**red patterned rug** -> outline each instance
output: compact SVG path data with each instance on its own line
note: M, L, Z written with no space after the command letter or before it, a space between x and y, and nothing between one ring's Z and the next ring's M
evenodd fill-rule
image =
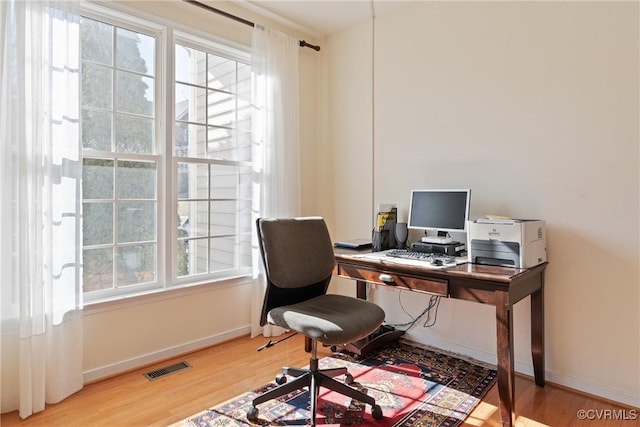
M329 368L346 366L355 379L354 387L365 388L381 407L384 417L377 421L372 418L369 407L331 391L322 389L317 408L316 420L318 425L352 425L381 427L432 426L452 427L461 424L479 402L496 380L496 372L490 365L444 353L438 350L403 341L370 353L366 358L356 359L343 353L320 359L320 368ZM178 422L173 427L245 426L254 424L247 420L246 413L256 395L275 387L275 382L265 386ZM294 392L285 397L258 405L260 425L309 425L309 394L304 390Z

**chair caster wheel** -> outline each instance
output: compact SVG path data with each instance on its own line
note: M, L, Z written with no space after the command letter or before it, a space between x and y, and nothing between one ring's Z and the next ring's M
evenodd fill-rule
M259 412L258 408L254 407L251 407L247 412L247 419L252 422L257 422L258 420Z
M345 384L350 385L354 383L354 377L350 373L346 373L345 376L344 382Z
M383 418L382 408L378 405L374 405L371 410L372 416L375 420L379 420Z
M279 385L285 384L287 382L287 378L286 375L282 374L278 374L275 379L275 382Z

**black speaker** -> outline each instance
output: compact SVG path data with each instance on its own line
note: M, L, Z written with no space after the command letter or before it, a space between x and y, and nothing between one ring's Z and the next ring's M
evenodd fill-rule
M395 230L395 234L396 248L401 249L406 249L406 243L408 235L407 223L402 223L398 222L400 223L396 223Z

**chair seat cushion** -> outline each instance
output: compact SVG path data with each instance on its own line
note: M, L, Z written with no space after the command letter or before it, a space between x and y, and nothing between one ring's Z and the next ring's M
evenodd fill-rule
M382 308L373 303L361 299L340 295L328 294L316 297L300 303L274 308L268 314L268 322L300 333L326 345L337 345L353 342L365 337L376 330L384 320L385 314Z

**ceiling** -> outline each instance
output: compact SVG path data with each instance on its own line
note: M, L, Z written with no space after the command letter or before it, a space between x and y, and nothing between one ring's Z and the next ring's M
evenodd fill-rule
M315 33L314 36L330 35L341 31L353 25L367 20L371 18L372 1L374 10L377 15L388 10L395 8L405 2L401 0L244 0L239 2L239 5L245 7L263 15L271 14L290 22L299 25L301 30ZM266 16L273 18L275 16Z

